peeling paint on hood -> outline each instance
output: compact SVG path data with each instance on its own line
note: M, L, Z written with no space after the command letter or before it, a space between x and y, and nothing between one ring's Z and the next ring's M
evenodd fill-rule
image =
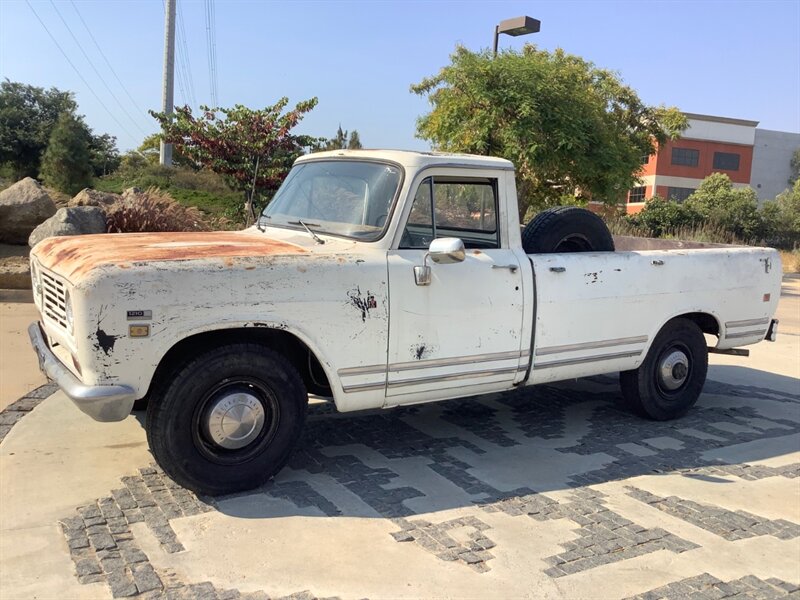
M80 279L95 268L113 265L125 268L136 262L159 261L182 261L186 260L243 257L255 257L306 253L305 249L297 245L268 238L263 233L237 232L167 232L157 233L103 234L48 238L37 244L32 253L45 268L52 270L73 281Z

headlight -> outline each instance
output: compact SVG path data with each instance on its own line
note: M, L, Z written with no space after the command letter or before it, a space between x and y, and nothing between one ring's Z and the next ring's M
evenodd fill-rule
M41 279L41 275L37 267L35 262L31 262L31 277L33 292L34 300L37 305L42 306L42 293L43 291Z
M65 291L65 314L68 332L71 333L73 332L74 322L73 307L72 309L71 297L69 291Z

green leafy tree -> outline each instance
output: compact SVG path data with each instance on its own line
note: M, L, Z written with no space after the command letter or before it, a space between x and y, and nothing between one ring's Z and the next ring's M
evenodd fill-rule
M334 138L329 139L321 138L312 144L311 149L312 152L324 151L342 149L362 149L359 133L355 129L348 135L348 131L342 129L340 124Z
M794 152L790 161L791 174L788 182L791 187L800 179L800 147L794 151Z
M774 201L766 202L762 210L767 232L767 242L772 245L784 248L792 248L800 246L800 179L796 179L791 189L785 191L777 196Z
M94 176L98 177L106 175L116 170L120 166L121 160L120 154L116 144L116 137L108 134L97 135L91 135L89 142L90 161Z
M758 209L758 200L756 192L750 187L735 188L728 175L721 173L713 173L704 179L698 188L685 202L686 208L695 211L704 222L708 222L729 232L739 239L747 241L758 241L765 235L764 222L762 216Z
M362 149L362 145L360 141L360 137L357 130L353 130L350 134L348 143L347 148L350 149Z
M160 144L162 135L159 133L155 133L146 137L137 149L136 153L145 157L150 164L158 164L160 155ZM197 166L188 158L175 148L173 148L172 163L174 166L191 168L197 168Z
M69 113L65 112L61 114L51 135L47 147L43 156L40 176L47 185L65 193L73 194L90 185L92 172L90 149L91 134L81 120Z
M60 115L66 113L73 114L77 107L72 93L59 90L55 88L46 89L7 80L0 83L0 165L5 165L10 171L15 180L27 176L36 176L40 170L41 160Z
M520 217L524 216L529 206L536 209L559 203L565 195L616 203L636 184L642 157L654 153L656 145L680 134L688 124L685 118L676 108L652 107L644 104L633 89L624 85L616 74L559 49L551 53L527 44L521 52L507 50L494 57L489 51L473 52L459 45L451 57L451 62L438 73L411 87L412 92L428 97L432 111L418 119L417 135L441 150L505 157L514 162L517 169Z
M294 160L316 141L309 136L295 135L290 132L317 103L315 98L298 103L294 109L284 112L289 100L283 97L276 104L257 111L238 104L230 109L201 107L202 113L195 118L188 106L179 108L171 115L151 112L161 125L163 138L174 145L175 149L196 165L205 167L223 176L233 188L245 194L245 218L247 222L252 218L254 195L249 193L253 188L259 200L268 199L278 188L289 171Z

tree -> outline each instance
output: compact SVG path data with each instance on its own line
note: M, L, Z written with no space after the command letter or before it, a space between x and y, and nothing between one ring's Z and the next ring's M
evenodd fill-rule
M790 186L794 186L794 185L800 178L800 148L797 148L794 152L790 161L791 174L788 182Z
M756 192L750 187L734 188L728 174L713 173L702 181L698 189L689 196L685 203L686 208L698 214L701 219L729 232L739 239L746 241L758 241L764 236L764 222L761 214L758 210L758 200Z
M347 147L349 149L362 149L362 145L360 141L360 137L357 130L353 130L350 135Z
M71 92L64 92L53 87L48 90L11 81L7 79L0 84L0 165L8 165L15 180L27 176L36 176L40 170L41 160L60 115L64 113L74 114L77 106Z
M156 164L159 162L160 152L160 145L162 134L158 133L154 133L144 138L137 151L140 155L144 154L149 164ZM172 165L181 167L198 168L196 165L179 151L173 148L172 161Z
M280 185L297 157L303 153L303 148L310 146L315 142L314 138L289 133L307 113L317 105L317 97L298 103L293 110L283 113L289 100L285 96L275 104L260 110L254 110L241 105L226 109L213 109L203 106L201 116L195 117L188 106L178 107L173 115L151 112L161 125L163 138L187 158L197 165L208 168L224 177L232 187L245 193L245 218L249 223L253 208L253 194L248 195L251 189L262 198L271 196Z
M652 107L644 104L633 89L624 85L615 74L559 49L551 53L527 44L521 52L507 50L494 57L489 51L473 52L458 45L448 64L437 74L411 86L411 91L428 98L433 110L417 120L417 136L430 141L436 149L504 157L516 164L520 217L524 217L527 207L539 208L558 203L565 194L581 200L593 199L616 204L637 181L642 157L652 154L658 145L677 135L688 125L685 118L676 108Z
M339 125L335 137L330 139L321 138L312 145L312 152L342 149L361 149L362 145L360 141L360 137L357 130L353 130L348 136L348 132Z
M767 242L771 245L786 248L800 247L800 179L796 179L791 189L783 192L776 197L774 201L767 202L763 207L762 212L767 231Z
M105 175L114 171L120 166L121 158L116 143L116 137L108 134L104 134L97 136L91 135L89 145L90 163L92 167L93 175L97 177Z
M59 118L51 135L45 152L42 159L41 176L45 184L65 193L73 194L90 185L92 169L90 161L90 152L89 147L91 136L89 131L80 119L65 111Z

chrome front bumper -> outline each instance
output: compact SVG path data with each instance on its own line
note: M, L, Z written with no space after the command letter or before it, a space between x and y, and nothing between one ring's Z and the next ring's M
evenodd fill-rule
M34 321L28 328L28 333L33 347L38 357L40 369L49 379L53 380L76 405L83 412L99 422L110 422L124 420L131 412L135 398L135 392L133 388L123 385L112 385L88 386L79 381L75 375L66 368L50 349L42 333L39 323Z

